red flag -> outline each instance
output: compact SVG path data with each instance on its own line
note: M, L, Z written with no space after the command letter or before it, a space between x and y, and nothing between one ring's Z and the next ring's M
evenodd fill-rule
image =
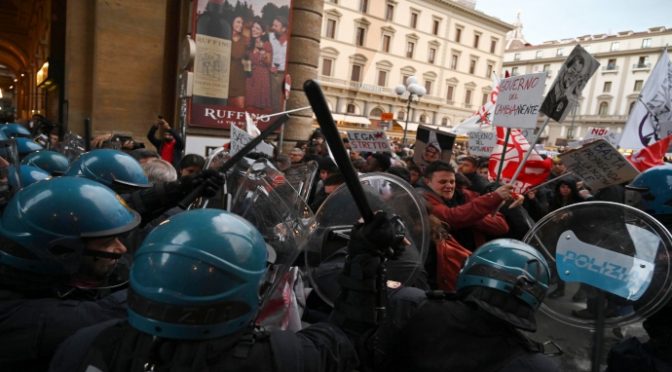
M551 159L544 159L535 151L530 149L530 146L526 139L518 129L511 129L511 132L504 157L504 164L502 169L501 180L507 182L512 179L518 167L525 157L527 151L534 151L530 155L518 177L514 185L514 191L520 193L524 193L528 188L533 187L545 181L549 176L552 165ZM501 127L496 127L497 135L497 144L491 154L489 161L489 174L490 178L495 179L500 165L500 161L504 144L505 132L505 128Z
M627 157L631 164L641 172L654 166L664 164L663 159L669 146L672 141L672 134L648 146L643 148Z

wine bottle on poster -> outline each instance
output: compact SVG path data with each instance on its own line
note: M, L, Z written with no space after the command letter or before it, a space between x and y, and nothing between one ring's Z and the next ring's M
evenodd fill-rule
M229 71L231 52L231 27L226 18L224 6L224 0L209 0L205 10L198 18L195 37L196 47L196 54L194 64L193 103L204 105L226 105L228 96Z

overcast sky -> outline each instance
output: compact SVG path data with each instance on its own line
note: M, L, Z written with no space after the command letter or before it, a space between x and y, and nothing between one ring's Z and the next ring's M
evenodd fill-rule
M613 33L629 30L636 31L644 31L650 27L661 26L672 28L672 0L564 0L560 1L538 0L477 0L476 9L507 22L512 23L516 20L516 13L520 10L523 27L523 34L526 40L532 44L539 44L545 41L569 38L590 34Z

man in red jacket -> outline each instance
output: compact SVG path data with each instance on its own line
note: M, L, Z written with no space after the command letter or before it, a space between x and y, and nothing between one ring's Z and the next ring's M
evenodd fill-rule
M502 185L494 191L480 196L476 193L465 189L457 189L455 182L455 171L451 165L442 161L437 161L428 165L424 175L424 187L420 190L426 200L429 213L439 218L450 226L451 233L461 245L472 251L490 239L506 234L509 228L503 215L497 211L501 203L512 198L512 185Z

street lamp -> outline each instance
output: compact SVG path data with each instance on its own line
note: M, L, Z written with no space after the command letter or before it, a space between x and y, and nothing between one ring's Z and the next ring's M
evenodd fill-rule
M414 97L415 96L418 100L427 93L425 87L419 84L417 78L414 76L409 76L406 80L404 85L399 85L395 87L395 92L399 97L403 96L407 92L409 93L407 101L406 120L406 124L404 128L403 138L402 143L405 146L407 143L407 134L409 122L410 112L410 107Z

